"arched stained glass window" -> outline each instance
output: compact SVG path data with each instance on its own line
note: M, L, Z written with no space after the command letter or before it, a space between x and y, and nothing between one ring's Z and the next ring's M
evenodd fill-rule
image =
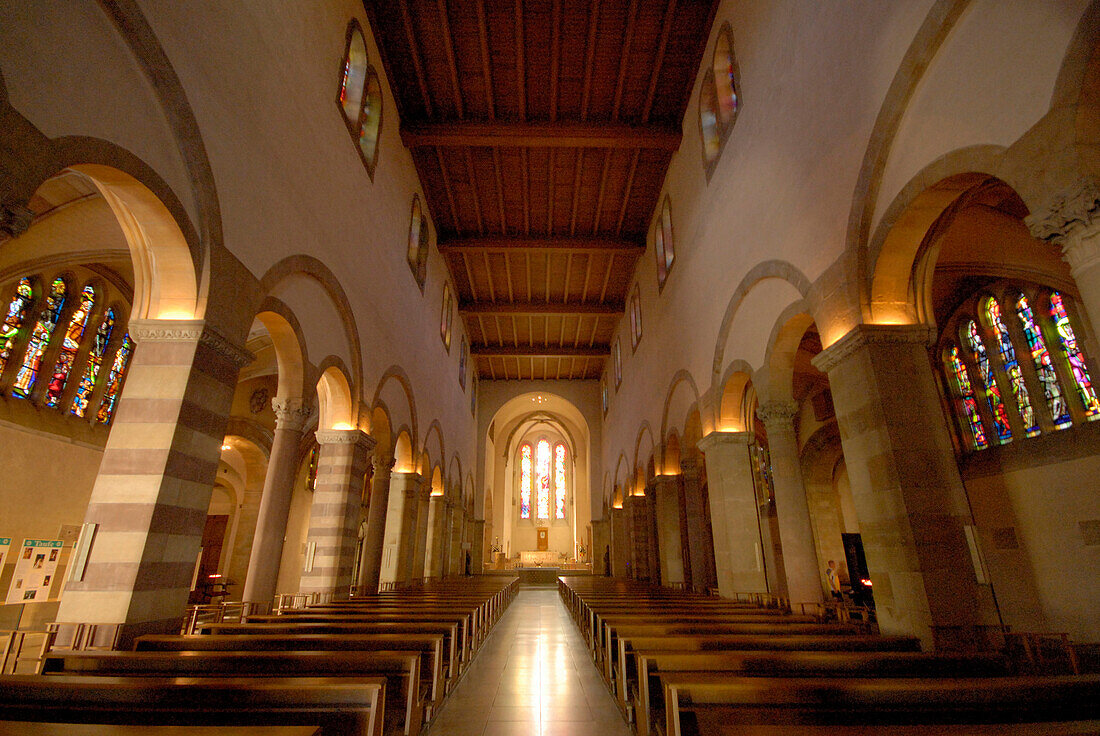
M75 394L70 413L80 417L84 417L93 391L100 367L115 324L115 313L112 307L108 309L100 326L96 332L85 369Z
M360 107L361 107L368 65L366 45L361 31L356 23L352 22L348 28L347 48L345 55L339 94L339 101L347 121L352 125L358 125Z
M995 432L999 441L1003 444L1012 440L1012 435L1003 400L994 378L987 352L979 334L976 320L969 320L964 327L963 335L979 373L980 384L986 397L993 420Z
M12 389L13 395L24 398L29 396L37 376L42 357L48 345L64 305L67 293L67 286L65 280L59 277L52 284L44 306L31 335L22 366L16 376Z
M620 342L618 338L616 338L612 351L613 368L616 390L620 387L622 380L622 364Z
M538 442L536 452L536 480L537 484L536 495L537 519L549 519L551 454L550 443L544 439Z
M556 444L554 451L554 487L555 509L555 519L560 520L565 520L566 484L566 472L565 468L566 454L566 449L564 444Z
M671 268L675 257L670 206L670 200L667 194L663 201L659 215L655 223L655 248L656 252L659 287L663 287Z
M642 317L641 313L639 289L636 285L630 300L630 321L632 348L636 349L642 335Z
M1062 296L1056 291L1050 295L1050 315L1053 321L1065 356L1071 370L1078 394L1083 404L1085 417L1091 421L1100 417L1100 401L1097 400L1083 356L1077 344L1075 334L1070 324Z
M80 296L80 302L71 317L62 341L61 350L48 386L45 398L47 407L55 407L59 402L84 334L88 318L95 302L95 292L92 286L84 286Z
M424 214L419 196L414 194L410 224L409 239L407 251L407 260L417 282L422 290L425 282L429 235L427 220Z
M1025 436L1032 437L1040 433L1036 415L1031 405L1028 392L1016 354L1007 329L1003 321L999 304L996 299L990 297L985 300L984 311L988 325L996 338L1002 365L1008 378L1025 430Z
M2 345L0 349L0 372L1 374L11 355L26 317L27 312L33 298L33 290L31 280L27 277L23 277L16 288L16 293L9 305L6 315L0 329L0 341Z
M972 448L977 450L986 449L989 445L978 410L977 404L967 371L960 358L957 346L951 346L945 357L946 368L959 412L965 419L968 430Z
M445 282L442 303L440 329L441 338L447 351L449 352L451 342L453 311L452 307L453 299L451 290L448 282Z
M1043 389L1046 401L1052 416L1055 428L1063 429L1072 425L1071 415L1048 351L1041 331L1035 321L1034 315L1026 296L1021 294L1016 301L1015 309L1025 335L1039 382Z
M716 160L720 151L720 137L718 127L718 101L715 86L714 71L708 70L704 77L700 97L700 123L703 145L704 158L708 164Z
M111 421L120 393L123 381L134 346L132 339L126 334L120 347L117 352L107 379L107 385L101 405L97 415L97 421L106 424Z
M371 66L367 68L367 80L365 88L358 132L358 144L371 177L373 178L376 163L382 111L381 106L382 102L381 87L377 74Z
M719 32L712 64L715 85L717 92L719 115L723 125L728 124L733 118L738 106L737 89L737 75L733 52L732 29L727 23Z
M533 473L532 460L532 448L530 444L524 444L521 449L520 503L520 517L523 519L529 519L531 515L531 504Z

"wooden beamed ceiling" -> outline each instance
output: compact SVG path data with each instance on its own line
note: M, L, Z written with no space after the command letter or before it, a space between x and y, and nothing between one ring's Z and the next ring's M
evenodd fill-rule
M630 287L636 260L645 251L646 234L672 153L679 147L685 109L718 3L713 0L363 0L397 101L403 143L410 149L456 292L480 378L597 378L602 374Z

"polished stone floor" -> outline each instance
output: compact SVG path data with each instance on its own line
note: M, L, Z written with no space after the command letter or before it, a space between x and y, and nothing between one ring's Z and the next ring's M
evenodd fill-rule
M579 633L561 602L556 588L522 589L478 653L474 661L431 725L427 736L630 736L630 732L592 660Z

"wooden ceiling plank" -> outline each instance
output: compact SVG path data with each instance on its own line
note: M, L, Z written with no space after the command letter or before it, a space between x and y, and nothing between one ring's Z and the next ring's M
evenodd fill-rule
M408 9L405 3L400 3L402 22L409 47L411 52L413 65L426 113L429 118L433 117L433 111L430 94L428 88L416 35Z
M609 257L599 301L601 304L605 301L610 278L613 268L615 257L612 253Z
M591 89L591 83L594 67L595 42L597 33L599 9L599 0L591 0L589 11L589 21L584 72L584 78L582 90L581 113L581 120L587 120Z
M527 148L520 148L521 161L523 209L524 225L524 232L529 237L531 232L530 217L530 181L527 152Z
M472 345L471 354L486 357L593 357L598 358L610 355L610 345L596 345L578 348L553 346L549 347L534 345L524 345L517 347L502 347L487 345Z
M496 290L494 284L493 285L492 273L488 256L488 252L483 252L483 259L486 272L488 286L491 301L496 301Z
M637 0L631 0L629 7L619 68L612 112L612 120L618 120L621 106L623 91L625 86L626 74L635 27L637 8Z
M556 151L552 148L549 152L549 160L547 169L548 175L547 198L547 225L546 232L548 236L554 233L554 183L555 155Z
M584 155L584 149L579 149L577 155L574 169L573 192L573 196L571 206L570 229L570 236L575 236L576 232L576 225L578 202L580 191L581 176L582 172Z
M592 235L595 235L599 230L599 225L602 212L609 172L609 168L611 156L611 150L606 150L601 170L600 183L597 196L596 207L593 219Z
M525 29L523 0L515 0L515 26L516 60L516 74L519 104L520 120L526 120L526 81L525 58ZM523 168L526 169L526 163Z
M578 318L573 343L574 348L580 345L580 337L584 320L583 318ZM598 321L598 318L595 319Z
M477 319L478 327L483 341L487 341L487 337L482 316L478 314Z
M499 346L503 346L504 344L503 332L500 326L500 316L494 316L494 321L497 333L498 342Z
M502 147L559 148L647 149L675 152L681 145L682 129L665 124L638 124L611 122L523 122L453 120L432 122L408 121L401 124L400 133L404 145L411 149L427 146L462 147Z
M471 296L476 302L478 299L476 287L469 262L467 253L463 252L460 253L461 257L470 287Z
M525 255L526 284L527 288L527 301L530 302L533 300L532 287L532 272L531 267L530 250Z
M593 327L588 342L588 346L591 347L595 344L595 339L598 329L599 323L599 319L593 319Z
M569 299L569 289L572 265L573 255L568 253L567 258L565 277L563 292L563 303L568 303Z
M490 372L490 376L492 380L496 380L496 374L492 359L486 361L489 366Z
M550 254L548 251L545 255L546 264L545 265L545 286L544 290L545 294L545 303L551 303L550 288L550 276L551 272L550 267Z
M483 220L480 199L478 192L477 178L474 170L472 152L470 148L465 148L465 154L466 164L470 190L473 198L474 206L474 210L478 232L484 234L485 230Z
M558 115L558 87L560 67L560 58L561 4L560 0L553 0L552 9L552 30L550 70L550 119L556 122Z
M462 232L462 225L458 216L458 212L452 188L449 179L441 150L438 148L434 149L436 155L441 177L456 231Z
M509 255L506 253L504 257L505 261L506 273L508 289L509 302L514 304L515 300L513 286L513 276L512 274Z
M441 28L444 44L444 49L451 76L453 97L457 115L460 119L465 117L463 101L450 27L446 0L437 0L437 6L440 17ZM398 4L404 7L406 3L402 2Z
M477 13L479 38L481 53L482 69L486 91L488 118L495 119L495 106L493 90L491 63L488 44L488 34L484 0L478 0L476 7Z
M616 235L620 235L622 231L624 221L630 198L631 191L637 167L640 152L637 149L634 153L627 180L622 197L622 201L618 220L616 228Z
M529 237L489 235L491 236L453 237L446 237L437 243L440 253L445 255L453 253L479 253L483 251L510 253L552 252L578 255L583 254L598 254L613 253L622 257L638 256L645 251L645 247L631 240L602 237Z
M585 276L582 288L581 303L585 303L587 300L588 290L592 272L593 262L592 254L587 254L587 261L585 271Z
M499 158L499 153L498 149L494 147L492 151L493 164L497 190L500 222L501 222L501 232L508 232L508 227L505 204L503 184Z
M668 0L664 19L650 81L642 113L642 121L648 121L655 97L660 72L664 62L664 58L671 30L672 21L675 13L677 0Z

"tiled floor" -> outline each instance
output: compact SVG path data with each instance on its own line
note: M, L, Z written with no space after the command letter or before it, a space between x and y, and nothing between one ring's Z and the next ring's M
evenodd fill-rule
M431 725L427 736L630 736L630 732L589 655L581 637L560 600L557 589L522 589L478 653L474 661Z

